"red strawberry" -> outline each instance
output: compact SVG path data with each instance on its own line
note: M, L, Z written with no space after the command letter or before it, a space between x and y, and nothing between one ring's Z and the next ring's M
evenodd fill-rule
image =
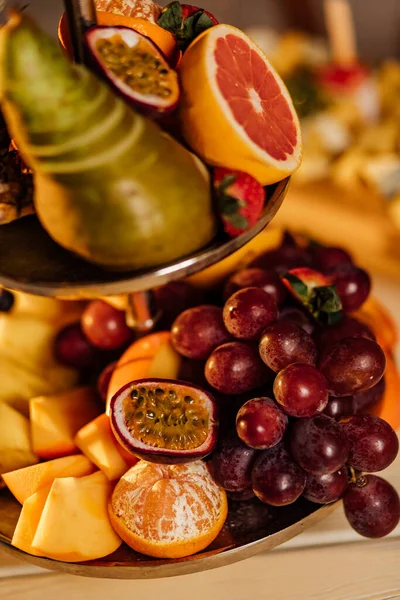
M252 228L256 224L262 213L266 198L266 192L264 187L255 179L251 176L245 173L224 168L216 168L214 171L213 182L217 197L218 203L218 207L224 226L226 233L233 238Z
M175 35L180 50L184 51L196 37L197 37L204 31L218 24L217 19L209 12L196 6L183 4L175 0L164 8L160 17L157 22L158 25L171 32Z
M341 300L335 287L330 279L321 273L307 267L293 269L281 277L283 283L295 299L299 301L316 320L325 325L334 324L341 320L343 316Z

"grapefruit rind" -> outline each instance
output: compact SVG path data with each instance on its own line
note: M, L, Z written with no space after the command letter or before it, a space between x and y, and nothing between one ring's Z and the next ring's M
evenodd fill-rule
M181 120L184 137L193 150L208 164L239 170L249 173L264 185L276 183L293 173L300 166L302 157L302 146L300 124L290 96L283 82L260 49L247 35L235 27L227 25L218 25L206 31L195 40L185 53L179 68L182 89ZM277 84L289 110L296 133L297 142L293 149L293 154L284 160L276 160L249 137L244 129L236 120L229 104L223 95L216 80L216 75L218 66L215 59L215 51L218 40L232 35L245 41L261 58Z

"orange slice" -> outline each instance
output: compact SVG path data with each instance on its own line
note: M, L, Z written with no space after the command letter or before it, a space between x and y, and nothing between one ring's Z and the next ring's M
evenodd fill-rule
M138 17L149 21L156 22L161 13L161 7L152 0L95 0L95 6L97 11L102 11L119 15L123 15L127 17Z
M176 41L174 36L168 31L159 26L155 23L139 17L130 17L119 14L99 11L97 15L98 24L104 26L122 26L130 28L147 37L152 40L163 53L167 59L173 58L175 63L179 55L175 56L176 48ZM62 48L67 52L68 56L72 57L72 49L69 32L67 18L64 12L60 20L58 30L58 37Z
M115 488L109 508L111 522L118 535L131 547L138 552L157 558L179 558L189 556L206 548L219 534L225 522L228 510L226 493L213 480L205 464L200 461L183 465L159 465L141 461L123 476Z
M185 140L206 163L247 172L260 181L264 185L275 183L293 173L301 163L302 145L299 121L289 94L283 82L258 47L240 30L228 25L219 25L209 29L197 38L184 54L179 67L182 89L181 121Z

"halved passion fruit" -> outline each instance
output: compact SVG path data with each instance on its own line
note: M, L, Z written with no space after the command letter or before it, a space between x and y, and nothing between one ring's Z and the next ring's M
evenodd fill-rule
M145 114L157 114L164 115L173 111L178 105L180 94L178 75L169 65L165 57L156 45L148 38L132 29L124 27L93 27L86 34L86 43L94 65L100 73L124 99L133 104L137 110Z
M128 451L141 458L150 462L166 464L186 463L204 458L212 452L216 444L218 435L217 407L215 399L207 392L198 387L190 385L184 382L161 379L143 379L126 385L111 399L110 410L111 426L118 440Z

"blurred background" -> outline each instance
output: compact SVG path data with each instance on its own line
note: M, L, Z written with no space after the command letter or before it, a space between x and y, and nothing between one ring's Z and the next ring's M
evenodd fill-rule
M287 27L295 28L300 27L323 35L325 31L322 0L202 0L201 5L211 11L223 22L228 22L245 28L257 25L266 25L282 30ZM357 31L360 53L365 60L378 60L392 56L400 56L400 0L351 0ZM62 0L30 0L29 4L31 12L40 19L44 26L50 31L55 32L59 15L62 10ZM168 2L159 2L163 5Z

